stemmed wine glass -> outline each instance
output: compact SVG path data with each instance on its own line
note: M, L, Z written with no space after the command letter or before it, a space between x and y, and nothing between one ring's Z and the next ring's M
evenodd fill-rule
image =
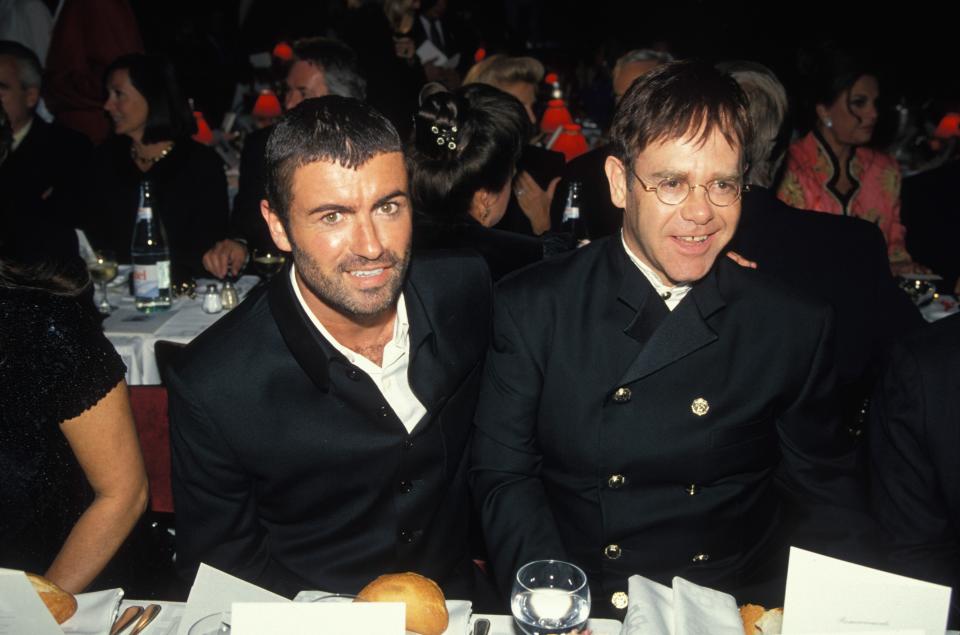
M584 628L589 616L591 601L587 577L580 568L572 564L556 560L540 560L528 563L519 569L513 585L511 607L517 626L528 635L558 635L578 632Z
M93 253L92 259L87 263L87 268L91 278L98 285L101 297L98 307L101 314L109 315L115 307L110 303L107 296L107 283L114 279L118 273L118 264L116 256L112 251L106 250L98 250Z
M285 256L281 251L274 249L255 249L253 253L253 262L256 269L264 279L264 281L269 281L282 268L286 261Z

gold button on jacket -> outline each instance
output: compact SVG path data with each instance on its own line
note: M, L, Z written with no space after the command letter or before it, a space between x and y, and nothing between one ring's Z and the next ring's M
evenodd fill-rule
M607 559L614 560L618 559L622 555L622 551L618 544L609 544L604 549L604 554Z
M630 388L624 387L620 387L613 393L612 397L613 401L617 403L624 403L629 402L632 397L632 392Z

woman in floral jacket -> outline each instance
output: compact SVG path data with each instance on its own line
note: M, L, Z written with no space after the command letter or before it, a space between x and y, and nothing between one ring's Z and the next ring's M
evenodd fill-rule
M816 117L810 132L790 146L784 176L778 191L779 198L793 207L823 212L856 216L877 224L886 238L891 266L895 273L924 270L913 262L905 247L905 230L900 221L900 196L901 174L897 163L891 155L865 147L871 141L878 116L879 83L874 75L864 71L851 57L835 52L828 63L818 64L818 69L827 71L814 91Z

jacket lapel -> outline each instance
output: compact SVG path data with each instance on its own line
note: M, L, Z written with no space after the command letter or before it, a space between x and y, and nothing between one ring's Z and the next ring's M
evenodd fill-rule
M292 356L319 389L325 392L329 390L329 361L332 356L343 356L321 337L304 311L293 291L289 273L290 269L289 265L273 278L267 291L269 306L281 334Z
M404 286L404 293L409 325L409 354L408 379L413 392L427 410L426 419L444 403L446 397L443 393L446 383L443 378L447 375L438 354L436 337L431 320L423 299L410 275Z
M622 385L637 381L694 352L716 340L717 336L705 319L725 305L717 285L716 270L718 265L714 266L705 278L695 284L688 297L675 308L650 335L645 345L618 383ZM638 313L639 329L645 329L652 318L644 318Z

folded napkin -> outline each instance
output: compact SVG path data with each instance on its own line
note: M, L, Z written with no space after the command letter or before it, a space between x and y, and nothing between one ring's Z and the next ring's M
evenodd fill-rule
M697 585L678 577L674 577L672 589L636 574L628 579L629 603L623 630L623 635L742 635L743 627L735 599L727 594Z
M472 604L470 601L456 600L447 600L446 603L449 617L448 628L444 631L444 635L466 635L469 627L469 622L472 612Z
M123 598L124 593L122 589L117 588L94 592L78 594L76 596L78 608L75 614L68 620L61 625L64 633L83 635L107 635L116 617L119 606Z

